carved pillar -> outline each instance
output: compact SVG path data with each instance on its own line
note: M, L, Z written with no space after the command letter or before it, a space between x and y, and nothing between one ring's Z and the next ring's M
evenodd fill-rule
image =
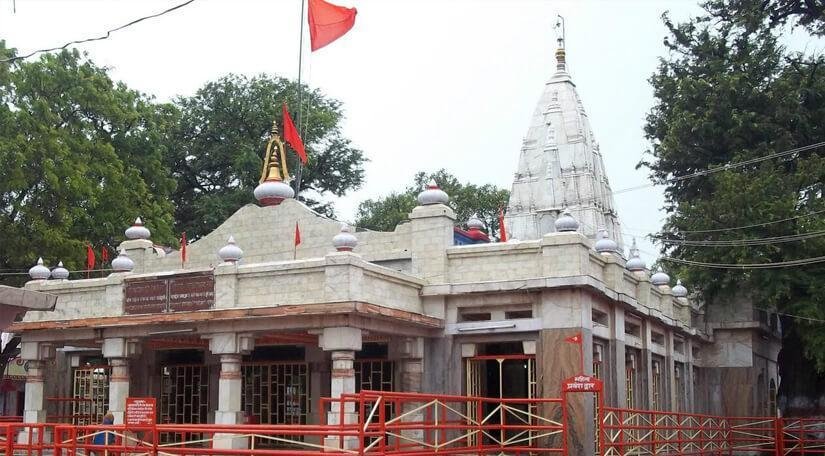
M221 365L218 390L218 408L215 414L215 424L226 425L243 424L242 403L242 373L241 369L242 355L251 351L254 341L250 335L231 333L222 333L210 336L210 351L214 354L219 355ZM248 439L239 435L219 433L214 435L213 448L220 449L248 449Z
M354 364L355 352L362 349L362 335L360 329L348 327L325 328L319 340L322 350L331 352L332 361L331 380L331 398L339 398L345 394L355 393L355 375ZM349 424L358 422L357 412L353 403L349 403L344 406L343 416L341 416L341 409L334 403L328 415L327 424L334 424L345 423ZM338 437L325 437L325 445L331 447L356 448L358 444L357 438L345 437L342 443Z
M103 340L102 349L102 354L106 359L111 368L111 375L109 381L109 410L114 416L114 424L123 424L125 410L126 400L130 393L130 372L129 359L139 353L139 346L137 342L123 338L107 338Z

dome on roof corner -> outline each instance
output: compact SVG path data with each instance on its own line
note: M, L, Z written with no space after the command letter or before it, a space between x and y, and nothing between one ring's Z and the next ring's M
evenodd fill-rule
M69 278L69 272L63 264L61 260L56 267L51 272L51 278L59 280L65 280Z
M357 245L358 241L356 237L351 233L350 228L346 224L342 224L341 227L340 232L333 237L332 242L333 247L338 251L352 251Z
M46 267L45 267L41 256L37 261L36 265L29 269L28 273L33 280L44 280L48 279L51 275L51 271Z
M125 230L125 234L127 238L131 240L140 239L150 239L151 233L144 225L141 218L138 216L132 226Z
M114 272L129 272L133 270L134 266L134 262L129 257L124 249L121 249L117 257L112 260L111 265Z
M291 186L279 180L268 180L261 183L254 189L253 194L262 206L273 206L278 205L285 199L289 199L294 198L295 193Z
M636 246L636 241L634 237L633 243L630 249L629 254L630 258L626 263L626 268L631 271L643 271L646 269L646 265L644 261L640 258L638 249Z
M473 214L467 221L467 226L469 230L484 230L485 226L484 222L480 219L479 219L477 214Z
M652 284L656 286L664 286L669 285L670 281L669 275L659 269L657 272L652 275L650 279Z
M567 208L565 208L562 213L561 216L556 219L554 223L557 232L574 232L578 230L579 226L579 222L575 219Z
M606 229L601 229L598 234L599 238L595 244L594 247L595 250L600 253L616 253L618 250L618 246L616 242L609 238L608 233Z
M688 290L682 285L681 280L677 279L677 283L676 284L671 290L672 293L675 297L682 298L687 296Z
M420 205L447 204L449 201L449 197L446 192L440 189L437 184L433 179L430 179L425 189L418 194L417 200Z
M225 262L231 263L235 263L243 258L243 252L241 248L237 246L236 242L233 236L230 236L227 241L227 244L218 251L219 258Z

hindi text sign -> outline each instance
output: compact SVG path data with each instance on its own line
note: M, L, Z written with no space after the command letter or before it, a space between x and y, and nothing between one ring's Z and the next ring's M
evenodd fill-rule
M152 397L127 397L124 418L124 424L127 426L137 427L144 426L154 426L156 423L156 399Z
M563 392L592 392L594 393L601 392L603 388L603 382L599 379L595 377L583 375L579 375L566 379L563 383Z

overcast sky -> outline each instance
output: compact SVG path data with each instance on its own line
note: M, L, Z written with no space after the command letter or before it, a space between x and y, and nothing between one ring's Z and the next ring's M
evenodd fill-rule
M701 13L694 1L646 1L410 0L336 0L338 4L359 8L355 26L347 36L315 53L305 52L305 82L342 101L346 114L343 131L368 157L365 187L336 202L339 218L352 220L358 203L405 187L415 172L445 168L466 182L495 184L509 189L529 120L544 84L554 70L554 24L557 13L566 18L568 69L576 83L605 161L608 176L614 191L646 182L646 172L634 168L648 146L642 131L644 116L654 102L647 80L665 51L662 41L666 33L660 17L667 9L675 20ZM254 74L262 72L297 78L300 0L198 0L182 9L113 34L110 39L81 46L97 64L111 67L113 77L165 101L177 95L190 95L205 83L228 73ZM15 0L0 0L0 38L22 53L96 35L141 16L159 11L182 1L129 0ZM626 234L641 237L661 226L661 189L648 189L616 195L616 203ZM657 250L646 241L639 246L648 253Z

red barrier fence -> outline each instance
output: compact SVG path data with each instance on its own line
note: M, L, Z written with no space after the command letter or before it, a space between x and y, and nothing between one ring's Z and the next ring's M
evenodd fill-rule
M107 426L81 426L61 423L47 424L0 423L0 454L12 456L175 456L179 455L206 456L317 456L336 454L411 456L435 455L568 455L567 399L500 399L442 395L365 391L334 400L324 399L321 404L322 424L292 425L179 425L161 424L145 427ZM825 420L717 416L601 407L600 413L600 454L606 456L653 455L825 455Z

